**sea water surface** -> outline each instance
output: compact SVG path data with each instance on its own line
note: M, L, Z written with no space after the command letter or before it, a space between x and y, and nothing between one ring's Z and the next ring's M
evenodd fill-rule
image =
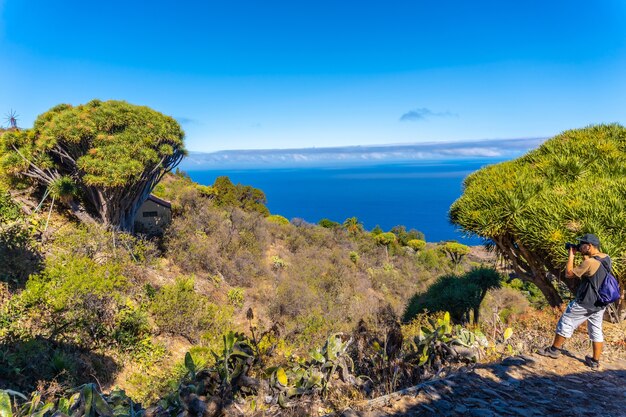
M416 229L424 233L427 241L434 242L449 240L457 240L467 244L481 244L481 239L467 237L448 221L449 206L462 194L462 183L466 176L482 167L502 161L494 159L444 160L342 166L326 166L295 168L275 168L217 169L186 170L193 180L204 185L211 185L218 176L228 176L233 183L239 183L261 189L267 197L267 205L272 214L279 214L289 219L298 218L314 224L324 218L342 223L346 218L356 216L368 231L378 225L386 231L397 225L404 225L408 229Z

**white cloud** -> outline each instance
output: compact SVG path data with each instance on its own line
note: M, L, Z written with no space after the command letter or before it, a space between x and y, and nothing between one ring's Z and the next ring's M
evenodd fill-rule
M361 146L326 148L223 151L211 153L191 152L188 158L183 161L182 168L192 170L229 166L234 167L304 165L320 165L336 163L354 163L408 161L469 158L514 158L540 145L546 139L540 138L495 140L460 142L448 142L368 146Z

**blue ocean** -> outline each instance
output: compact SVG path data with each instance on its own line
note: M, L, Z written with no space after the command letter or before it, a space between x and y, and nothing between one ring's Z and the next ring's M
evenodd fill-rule
M492 159L450 160L399 162L377 165L328 166L297 168L263 168L186 170L191 178L198 183L209 185L219 176L228 176L232 182L251 186L263 190L267 198L267 205L272 214L279 214L289 219L298 218L314 224L324 217L342 223L346 218L356 216L369 231L377 225L386 231L397 225L404 225L408 229L414 228L424 233L427 241L457 240L467 244L480 244L481 240L465 236L448 221L448 208L462 193L462 184L465 177L480 168L501 161Z

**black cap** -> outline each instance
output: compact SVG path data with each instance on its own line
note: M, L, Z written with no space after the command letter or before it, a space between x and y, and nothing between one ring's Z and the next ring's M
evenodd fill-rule
M593 245L597 248L601 247L600 246L600 241L598 237L594 234L586 234L576 239L581 243L588 243Z

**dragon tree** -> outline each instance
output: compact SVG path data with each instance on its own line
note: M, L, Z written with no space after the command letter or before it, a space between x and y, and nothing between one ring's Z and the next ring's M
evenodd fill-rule
M0 138L0 168L4 174L16 180L28 180L49 190L59 188L59 184L64 184L65 189L72 190L72 195L65 198L66 205L82 220L99 220L107 226L132 232L135 213L164 175L178 165L185 154L182 129L174 119L144 106L136 106L123 101L94 101L74 107L66 104L61 104L38 116L32 129L6 131Z
M578 282L563 277L568 254L563 244L585 233L593 233L599 236L602 244L601 249L613 258L615 275L624 280L624 256L626 252L626 128L616 123L566 131L548 140L538 148L517 159L485 167L465 178L463 195L450 207L449 219L470 235L481 237L493 243L494 248L509 261L520 277L537 285L551 306L562 304L562 297L557 289L559 280L573 290Z

